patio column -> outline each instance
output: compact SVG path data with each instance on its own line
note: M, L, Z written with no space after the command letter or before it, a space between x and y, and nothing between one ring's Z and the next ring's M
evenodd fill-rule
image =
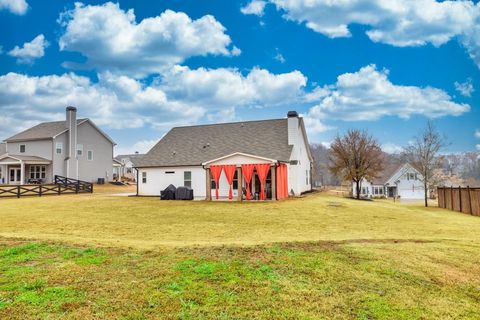
M210 168L206 168L206 199L207 201L211 201L211 177Z
M237 200L241 202L243 201L243 179L241 167L238 167L237 170Z
M20 185L26 184L25 183L25 169L24 162L22 161L20 161L20 169L21 173L20 178Z
M274 166L271 166L271 182L272 196L271 200L274 201L277 199L276 194L276 165L272 165Z

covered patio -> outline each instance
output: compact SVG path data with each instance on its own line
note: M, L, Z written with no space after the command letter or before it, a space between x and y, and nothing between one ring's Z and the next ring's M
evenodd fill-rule
M288 168L286 163L276 160L239 152L205 162L202 164L206 171L206 200L213 201L227 200L248 201L257 200L261 201L272 200L270 201L280 200L288 197Z
M41 157L20 155L12 155L6 154L0 157L0 184L16 185L31 184L51 183L52 172L51 167L52 161Z

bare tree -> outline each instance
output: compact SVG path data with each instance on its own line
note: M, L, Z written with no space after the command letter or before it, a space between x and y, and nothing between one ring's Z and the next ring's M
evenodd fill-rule
M343 179L347 181L351 181L356 184L356 198L360 198L361 179L370 180L376 177L383 169L383 153L377 141L365 131L355 130L349 130L344 137L337 136L332 144L329 157L330 163L330 171Z
M434 186L438 179L435 171L442 166L442 158L438 156L440 151L445 145L445 140L436 129L432 122L428 121L426 126L422 133L415 137L412 143L404 149L404 156L407 161L420 172L422 176L420 178L424 186L424 193L425 207L428 207L428 192L429 188Z

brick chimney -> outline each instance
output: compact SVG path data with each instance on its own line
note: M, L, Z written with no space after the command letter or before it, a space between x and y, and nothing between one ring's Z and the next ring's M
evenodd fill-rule
M66 177L76 179L78 179L78 162L76 150L77 146L77 109L71 105L66 108L66 127L68 130L67 135L66 158Z

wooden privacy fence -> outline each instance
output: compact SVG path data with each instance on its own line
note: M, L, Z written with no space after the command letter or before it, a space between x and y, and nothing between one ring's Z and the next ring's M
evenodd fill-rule
M445 208L450 210L457 211L476 216L480 216L480 188L473 188L467 187L437 187L438 197L438 207Z
M27 185L7 186L0 186L0 198L16 197L18 198L26 196L33 196L56 195L68 194L89 193L93 193L93 184L88 182L59 176L55 176L54 184Z

